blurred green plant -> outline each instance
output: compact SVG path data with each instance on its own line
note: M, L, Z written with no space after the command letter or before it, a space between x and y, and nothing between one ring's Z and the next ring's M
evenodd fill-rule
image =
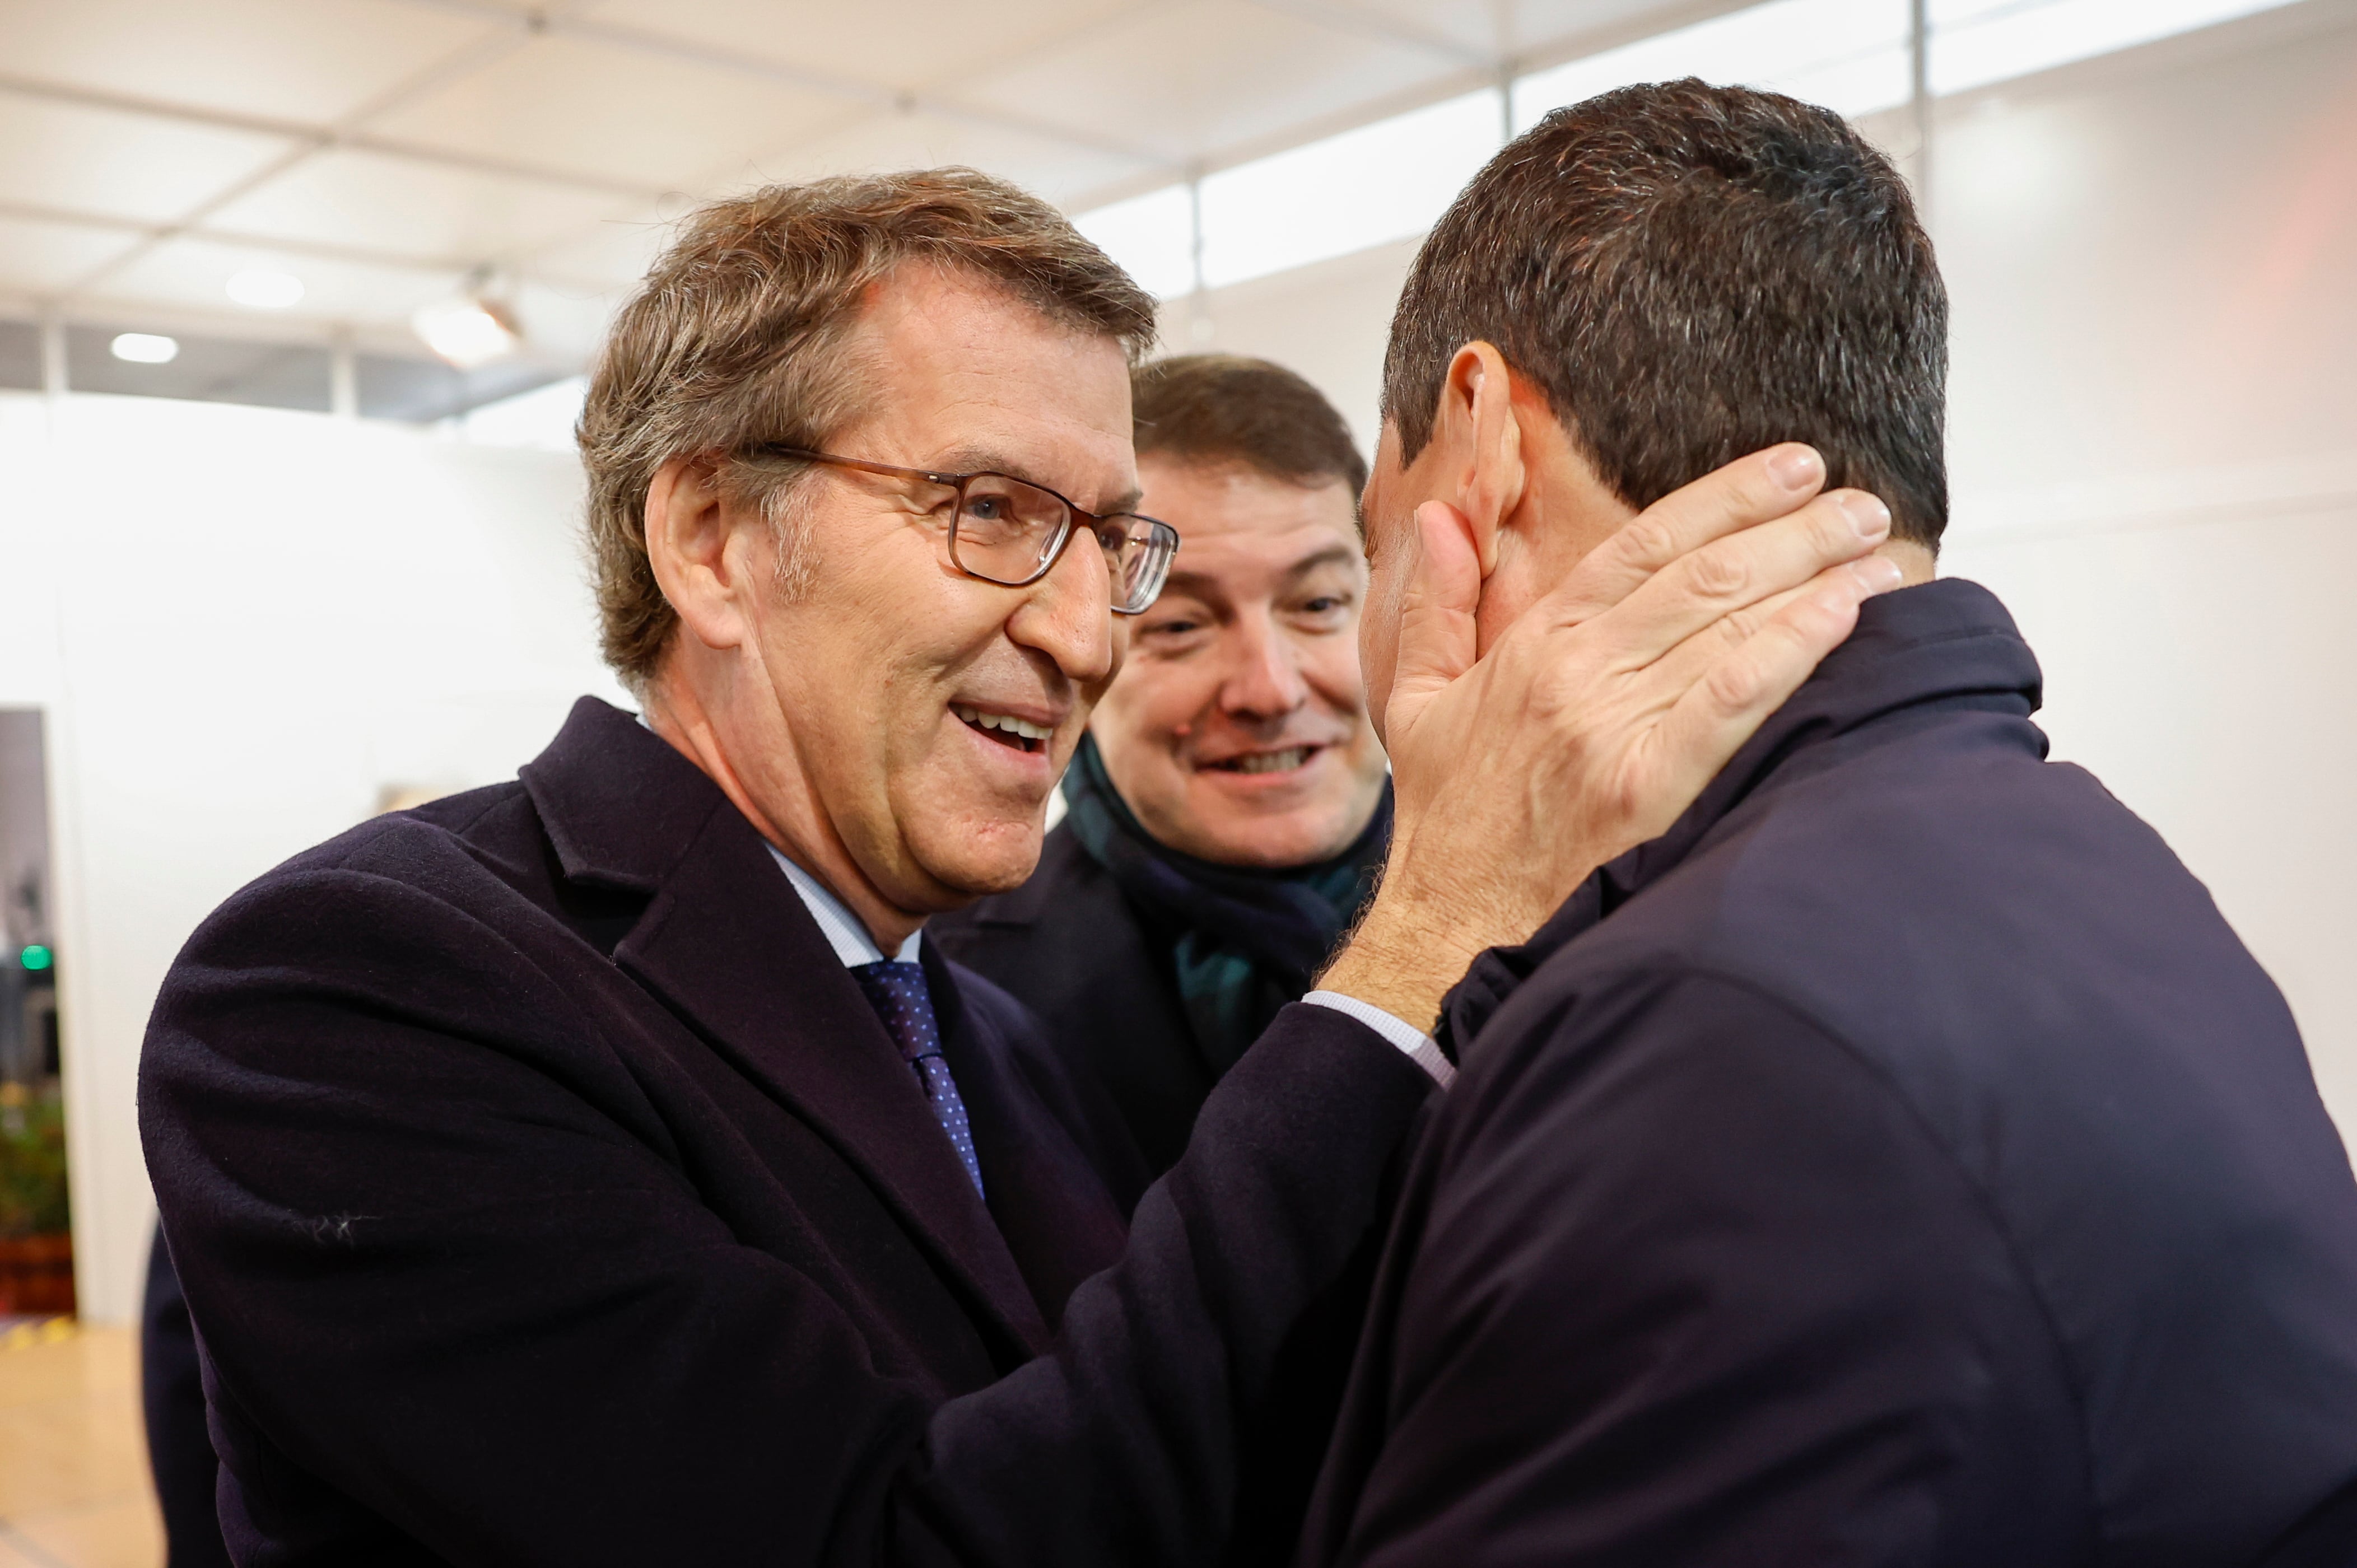
M70 1220L66 1165L64 1118L61 1100L56 1093L35 1093L17 1084L0 1084L0 1238L67 1231Z

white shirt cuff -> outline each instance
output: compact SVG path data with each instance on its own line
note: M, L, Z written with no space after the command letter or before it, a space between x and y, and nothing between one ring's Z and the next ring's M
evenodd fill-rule
M1415 1061L1440 1088L1447 1089L1452 1082L1457 1071L1432 1037L1388 1012L1354 997L1336 992L1318 989L1300 998L1303 1002L1333 1009L1366 1026Z

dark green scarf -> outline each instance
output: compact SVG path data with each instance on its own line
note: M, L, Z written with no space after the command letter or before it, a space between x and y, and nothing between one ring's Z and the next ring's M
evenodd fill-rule
M1213 1075L1223 1074L1285 1004L1303 995L1375 886L1387 847L1394 811L1389 780L1369 825L1345 851L1331 859L1299 867L1268 870L1215 865L1168 848L1147 834L1114 787L1092 737L1083 736L1063 784L1071 825L1083 850L1108 872L1153 931L1170 945L1178 987L1192 1035Z

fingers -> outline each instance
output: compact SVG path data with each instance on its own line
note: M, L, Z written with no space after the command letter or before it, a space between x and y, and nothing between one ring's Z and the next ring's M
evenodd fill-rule
M1899 586L1902 575L1897 564L1878 556L1826 569L1802 591L1794 594L1753 633L1705 666L1659 725L1660 763L1681 783L1663 782L1664 793L1690 799L1684 781L1697 790L1815 671L1818 663L1853 631L1863 600Z
M1666 695L1662 701L1664 708L1680 697L1705 671L1757 634L1776 615L1818 585L1813 580L1730 612L1678 645L1648 668L1648 674L1658 678Z
M1566 582L1563 595L1589 617L1626 598L1671 562L1715 540L1792 512L1816 496L1825 478L1824 462L1814 448L1792 442L1741 457L1660 499L1589 553Z
M1841 490L1822 495L1792 513L1709 542L1669 564L1618 605L1590 619L1600 628L1608 626L1628 657L1650 663L1720 620L1811 581L1826 569L1867 555L1888 539L1891 521L1887 507L1861 490Z
M1447 685L1475 663L1477 639L1475 614L1480 594L1480 564L1467 521L1448 504L1435 501L1419 506L1415 520L1417 553L1402 588L1390 710L1396 714L1404 695L1412 706L1419 696Z

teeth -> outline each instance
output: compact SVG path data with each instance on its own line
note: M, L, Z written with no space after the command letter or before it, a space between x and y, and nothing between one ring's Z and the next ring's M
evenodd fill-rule
M1027 740L1045 741L1052 737L1053 731L1051 727L1034 725L1010 715L996 714L966 705L952 704L952 713L963 721L984 728L997 729Z
M1303 766L1308 758L1310 747L1301 746L1274 752L1256 754L1237 757L1229 765L1235 771L1249 773L1290 770Z

